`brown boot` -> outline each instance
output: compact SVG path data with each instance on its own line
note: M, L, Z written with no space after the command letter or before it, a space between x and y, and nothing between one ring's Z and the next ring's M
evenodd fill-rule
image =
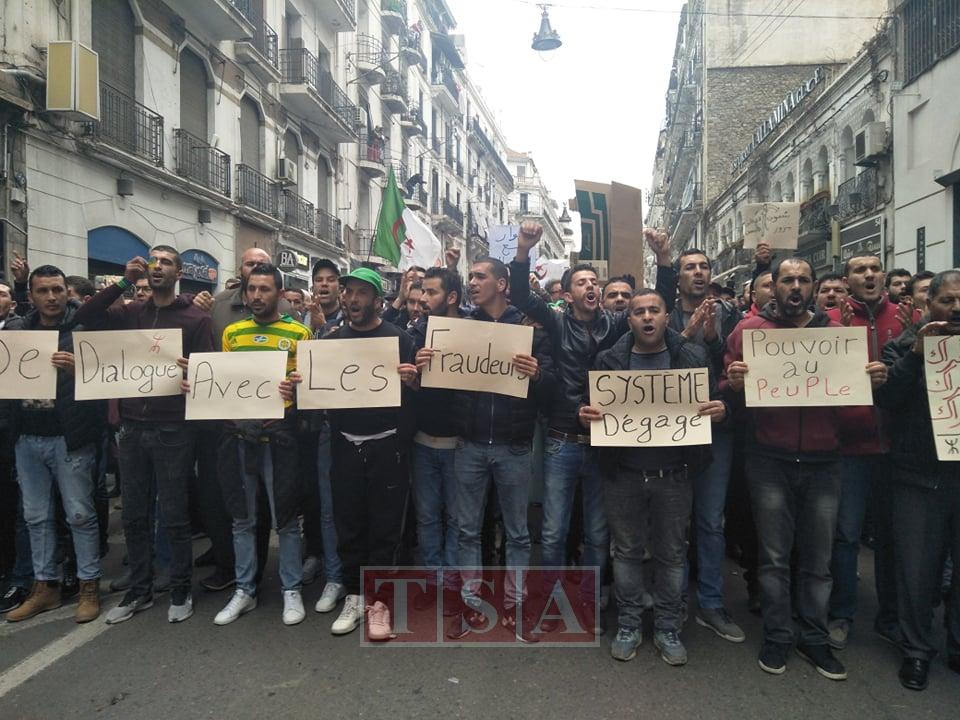
M26 620L46 611L52 610L61 607L61 593L60 584L55 581L34 581L30 594L21 606L7 613L5 617L8 622L14 622Z
M99 582L98 578L93 580L80 580L79 600L75 615L75 621L78 623L84 623L89 622L97 618L100 613Z

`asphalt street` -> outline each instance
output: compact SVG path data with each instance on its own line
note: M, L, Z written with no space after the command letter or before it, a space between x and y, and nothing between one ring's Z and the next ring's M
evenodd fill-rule
M410 648L395 644L364 646L360 632L337 638L328 633L336 614L318 615L311 609L322 588L318 581L305 589L308 619L297 627L284 627L280 618L281 601L275 559L271 557L259 608L228 627L213 626L212 619L228 598L228 593L209 594L196 585L194 618L178 626L166 623L167 595L151 609L116 627L99 621L81 627L72 622L73 604L20 624L0 623L0 720L87 718L145 719L196 718L514 718L554 720L558 718L701 718L742 720L756 718L955 719L960 716L960 675L949 671L942 657L934 661L928 690L920 694L902 689L896 678L900 653L870 630L874 609L870 552L861 554L861 620L841 656L850 674L846 682L827 681L796 655L789 656L787 673L777 678L761 672L756 662L760 632L760 619L747 613L745 587L734 566L728 565L728 598L731 611L747 632L747 641L739 646L722 640L690 620L682 636L689 650L689 665L671 668L655 656L649 624L637 659L621 664L609 658L609 634L597 648L519 646ZM116 532L104 572L118 573L122 549ZM120 601L119 593L105 598L106 609ZM940 610L936 620L943 641Z

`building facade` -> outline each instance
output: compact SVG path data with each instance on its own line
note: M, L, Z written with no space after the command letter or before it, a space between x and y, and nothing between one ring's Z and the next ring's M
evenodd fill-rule
M263 247L278 260L291 287L307 287L313 261L321 256L336 260L343 268L379 262L370 252L382 194L391 167L407 199L445 244L482 252L483 222L504 213L513 182L506 167L506 144L465 72L463 37L451 34L456 22L443 0L78 0L72 3L8 3L6 27L2 57L7 69L0 75L3 198L0 210L4 270L16 251L34 266L52 262L69 274L96 276L118 274L129 258L163 242L185 253L184 289L216 289L236 273L237 257L249 247ZM76 40L99 53L99 122L87 122L45 109L43 82L48 73L47 42Z
M508 154L508 162L513 172L514 182L514 190L509 199L509 222L519 224L526 220L535 220L543 225L543 234L540 244L540 251L544 258L561 259L569 255L559 217L557 203L551 196L542 179L532 156L528 153L523 153L510 150Z

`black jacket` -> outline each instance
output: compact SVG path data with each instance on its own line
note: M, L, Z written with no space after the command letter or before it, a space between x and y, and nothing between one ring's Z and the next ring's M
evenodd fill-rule
M76 450L92 443L100 443L106 425L107 403L101 400L79 401L75 400L74 375L58 368L57 373L57 393L55 403L55 408L66 445L67 450ZM74 352L72 334L74 330L82 331L84 328L76 323L75 317L79 304L75 301L68 301L65 315L59 327L59 351ZM21 405L20 401L10 401L10 425L16 438L18 434ZM39 314L36 310L31 310L25 318L22 330L42 330Z
M420 387L415 396L415 404L416 430L435 437L448 438L458 435L453 421L454 411L457 401L457 391L450 389ZM406 331L413 340L417 351L425 347L428 318L424 316ZM462 317L463 313L457 313Z
M900 482L935 489L946 484L960 483L960 462L938 461L925 380L924 358L912 351L918 329L926 323L922 322L915 327L907 328L898 338L887 343L882 351L882 359L888 368L888 381L874 392L877 405L892 412L897 419L897 429L891 436L891 448L888 456L893 468L892 478Z
M557 384L549 338L541 329L535 327L532 354L539 362L540 378L536 381L530 380L527 398L517 398L493 393L464 391L458 392L454 409L454 426L460 436L467 440L485 444L526 443L532 441L538 412L549 407L549 402ZM512 324L522 324L523 316L512 304L496 322L481 309L477 308L467 317L471 320Z
M687 340L678 333L668 328L665 337L665 341L670 357L670 369L702 368L707 366L709 373L709 393L712 400L722 399L717 386L717 377L709 363L706 349L702 346ZM623 336L613 347L599 354L593 368L599 370L625 371L630 369L630 356L634 342L633 334L629 333ZM693 445L682 448L686 455L686 465L689 476L693 476L705 468L713 458L709 445ZM613 475L618 467L623 451L627 448L619 447L597 447L601 470L608 475ZM731 410L728 406L727 414L728 418Z
M587 372L593 365L598 353L611 347L628 330L627 313L614 313L599 309L592 324L588 326L576 320L570 307L559 313L550 308L539 296L529 291L529 262L514 261L510 263L511 301L522 312L541 325L552 340L555 353L558 388L549 417L549 427L568 433L578 433L582 431L577 419L578 408L583 405L588 391Z

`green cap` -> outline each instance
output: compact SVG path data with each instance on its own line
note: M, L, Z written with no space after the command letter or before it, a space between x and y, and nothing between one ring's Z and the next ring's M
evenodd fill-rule
M360 267L345 275L340 276L339 284L344 287L349 279L353 279L368 283L373 287L377 295L382 297L384 293L383 286L383 281L379 273L370 268L364 267Z

